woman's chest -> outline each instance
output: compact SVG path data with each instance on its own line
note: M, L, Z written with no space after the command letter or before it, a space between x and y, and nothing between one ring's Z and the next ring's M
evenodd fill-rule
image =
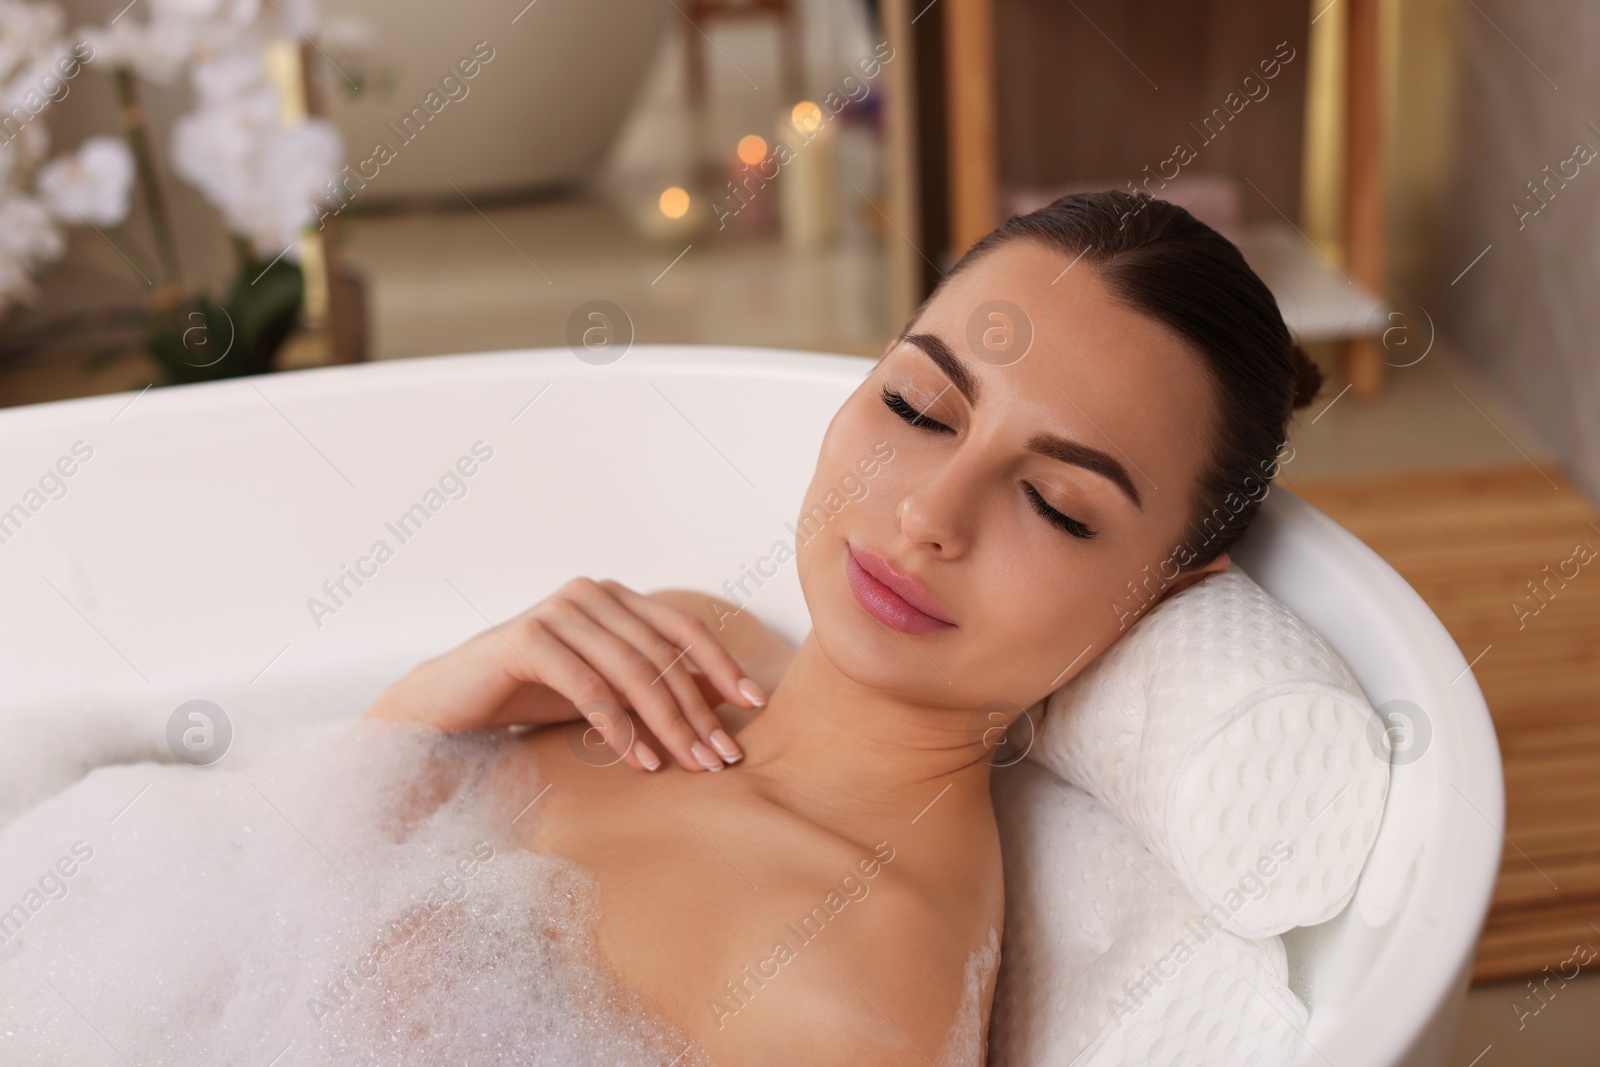
M531 851L568 858L594 877L598 907L596 946L620 978L672 1022L693 1034L714 1019L709 1006L748 961L765 956L783 930L797 887L818 882L818 836L730 782L712 782L675 770L648 775L623 766L595 767L572 759L558 729L534 744L539 798L517 818L517 841Z
M742 1033L761 1028L762 1020L816 994L813 985L836 953L859 941L895 907L882 886L892 867L893 848L880 850L890 863L767 800L736 768L711 776L671 770L647 774L623 767L594 768L574 759L557 731L538 741L540 799L519 822L522 847L571 860L594 877L598 914L595 932L598 951L622 980L671 1023L714 1050L736 1015Z

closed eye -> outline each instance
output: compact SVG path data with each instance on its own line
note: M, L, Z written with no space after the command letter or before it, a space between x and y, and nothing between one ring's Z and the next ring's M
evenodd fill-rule
M901 394L883 386L881 392L883 402L887 407L911 426L941 433L955 433L952 428L927 416L910 405Z
M1035 511L1054 525L1081 539L1089 539L1097 536L1097 532L1091 529L1081 522L1058 511L1049 505L1032 485L1024 483L1024 489Z
M1080 521L1064 514L1049 505L1031 484L1024 483L1024 490L1034 511L1053 525L1080 539L1090 539L1097 536L1096 532ZM882 403L909 425L937 433L954 434L954 429L929 417L915 408L899 393L885 386L881 388Z

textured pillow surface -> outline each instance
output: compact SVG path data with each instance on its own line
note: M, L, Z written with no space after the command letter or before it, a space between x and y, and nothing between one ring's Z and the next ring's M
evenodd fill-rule
M1388 789L1390 765L1373 710L1355 679L1324 639L1235 566L1208 576L1151 609L1097 659L1049 697L1029 757L1098 798L1224 928L1245 938L1261 938L1330 919L1349 902L1378 830Z

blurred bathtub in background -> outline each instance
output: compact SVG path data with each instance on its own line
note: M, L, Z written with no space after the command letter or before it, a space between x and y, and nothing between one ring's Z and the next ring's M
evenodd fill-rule
M628 117L656 53L671 6L652 0L589 0L576 4L505 3L498 0L452 0L447 10L427 0L335 0L326 6L329 19L357 17L375 28L378 37L377 82L354 93L362 75L334 68L324 72L330 114L344 133L351 165L372 158L374 145L385 141L394 151L394 159L369 167L366 174L381 169L381 186L375 183L371 199L426 199L571 187L595 175ZM480 63L475 77L463 77L462 60Z

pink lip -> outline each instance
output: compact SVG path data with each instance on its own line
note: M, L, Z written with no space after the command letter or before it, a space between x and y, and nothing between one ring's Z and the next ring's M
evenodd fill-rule
M885 559L870 551L847 543L846 576L856 598L866 611L882 622L904 633L923 634L938 632L955 627L955 623L916 579L895 570Z

